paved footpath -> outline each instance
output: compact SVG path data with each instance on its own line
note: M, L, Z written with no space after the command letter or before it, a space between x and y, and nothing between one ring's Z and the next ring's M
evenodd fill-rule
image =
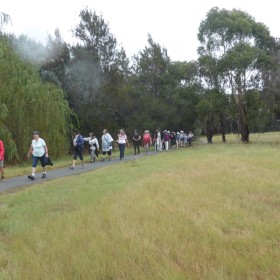
M47 171L47 178L41 178L42 176L41 167L39 163L37 170L38 171L36 174L34 182L26 177L30 174L27 174L24 176L20 176L11 178L7 178L6 182L0 182L0 192L10 190L18 187L22 187L34 184L42 183L45 181L52 180L54 179L72 175L77 175L82 173L91 171L102 167L134 160L147 156L143 152L138 155L125 155L124 159L121 162L118 157L119 153L112 153L112 158L110 161L106 158L104 162L100 161L101 157L97 158L97 161L93 163L86 163L84 168L81 168L81 164L79 164L79 159L74 170L68 168L70 167L64 167L51 170ZM157 152L151 151L148 155L155 155ZM84 158L86 161L90 159L85 156ZM72 162L69 162L70 166ZM55 166L55 161L54 164ZM30 168L31 170L31 165Z

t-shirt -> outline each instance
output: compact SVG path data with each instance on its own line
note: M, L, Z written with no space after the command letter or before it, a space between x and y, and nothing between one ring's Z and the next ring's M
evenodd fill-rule
M126 142L127 137L126 134L119 134L118 137L118 143L121 144L125 144Z
M4 155L5 151L3 142L4 141L0 140L0 160L4 160Z
M37 157L41 157L43 156L45 152L45 148L46 144L44 140L42 138L38 138L38 140L33 139L31 145L33 149L33 150L32 154Z
M143 135L143 140L144 144L150 144L151 139L150 134L146 133Z

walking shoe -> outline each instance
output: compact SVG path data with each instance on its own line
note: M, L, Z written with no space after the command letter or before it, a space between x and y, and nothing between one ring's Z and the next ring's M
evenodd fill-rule
M36 178L32 175L28 175L28 177L30 180L34 180Z
M44 173L42 176L42 178L46 178L48 176Z
M74 167L72 166L70 166L69 169L74 169Z
M3 177L1 177L1 182L6 182L6 179Z

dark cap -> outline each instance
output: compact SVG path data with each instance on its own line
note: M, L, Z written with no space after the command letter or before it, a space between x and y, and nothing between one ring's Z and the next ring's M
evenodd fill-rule
M40 134L39 131L33 131L32 134L35 135L39 135Z

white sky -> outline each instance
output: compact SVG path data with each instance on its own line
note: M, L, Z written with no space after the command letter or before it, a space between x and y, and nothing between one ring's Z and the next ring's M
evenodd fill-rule
M5 27L5 31L10 30L17 35L24 34L33 39L45 43L47 34L53 35L56 28L58 27L64 40L69 43L74 42L70 30L74 28L79 22L79 12L86 7L102 16L109 26L111 32L123 47L129 58L143 49L147 44L147 35L150 34L155 42L166 48L171 59L183 61L195 60L197 57L196 51L199 44L197 39L198 27L202 20L205 19L207 12L213 7L224 8L230 10L234 8L243 10L253 17L257 22L261 22L267 26L274 37L280 37L279 11L280 3L276 0L257 1L255 0L196 0L192 1L184 0L68 0L50 0L46 1L34 0L2 0L0 6L0 11L9 14L12 20L12 27Z

